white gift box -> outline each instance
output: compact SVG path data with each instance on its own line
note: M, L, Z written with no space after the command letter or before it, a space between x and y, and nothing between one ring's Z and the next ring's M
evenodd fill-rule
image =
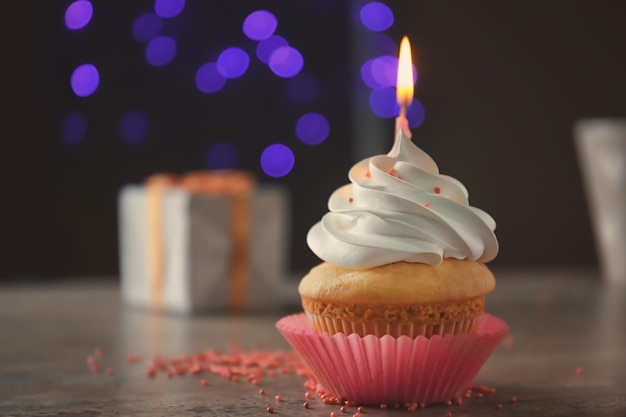
M233 196L192 193L182 187L164 187L155 198L146 185L126 185L119 192L119 218L121 294L125 303L154 310L186 314L205 311L240 312L281 308L287 286L288 240L290 219L288 192L281 186L256 186L243 202L235 202Z

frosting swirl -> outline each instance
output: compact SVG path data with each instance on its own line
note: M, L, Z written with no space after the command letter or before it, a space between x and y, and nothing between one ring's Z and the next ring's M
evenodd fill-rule
M312 251L320 258L335 265L356 269L365 269L400 261L436 265L446 258L466 259L487 262L495 258L498 251L498 243L494 233L495 221L485 212L469 205L468 193L464 185L454 178L440 174L437 165L431 157L418 147L400 130L388 155L378 155L361 161L352 167L349 173L351 183L337 189L331 196L328 203L329 212L308 231L307 242Z

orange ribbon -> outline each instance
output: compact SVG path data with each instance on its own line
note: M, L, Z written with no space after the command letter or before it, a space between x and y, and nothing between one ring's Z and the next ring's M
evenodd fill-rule
M249 254L250 219L249 206L250 197L256 185L256 181L251 174L240 171L200 171L190 173L178 178L167 174L156 174L146 179L147 197L148 263L148 270L151 294L150 298L153 309L159 311L163 310L164 264L162 222L162 200L164 191L169 187L181 187L193 194L202 194L214 196L228 196L231 205L229 223L229 228L233 249L229 267L228 288L229 305L233 313L241 313L245 310L247 303L247 277Z

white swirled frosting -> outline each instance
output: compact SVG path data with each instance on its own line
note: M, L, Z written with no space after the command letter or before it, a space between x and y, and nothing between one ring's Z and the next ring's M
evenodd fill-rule
M320 258L335 265L357 269L365 269L400 261L415 262L437 265L445 258L467 259L487 262L495 258L498 251L498 243L494 233L495 221L485 212L469 205L467 189L456 179L439 173L438 167L432 158L417 146L400 130L388 155L378 155L361 161L352 167L349 173L350 183L336 190L328 201L329 212L308 231L307 242L312 251Z

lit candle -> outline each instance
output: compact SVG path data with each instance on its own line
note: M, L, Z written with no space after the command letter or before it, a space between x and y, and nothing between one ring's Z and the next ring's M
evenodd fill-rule
M405 35L401 41L397 77L397 88L396 97L400 107L400 111L396 121L396 136L401 128L407 137L411 138L411 134L406 116L408 106L412 103L414 92L414 85L412 65L411 47L408 39Z

